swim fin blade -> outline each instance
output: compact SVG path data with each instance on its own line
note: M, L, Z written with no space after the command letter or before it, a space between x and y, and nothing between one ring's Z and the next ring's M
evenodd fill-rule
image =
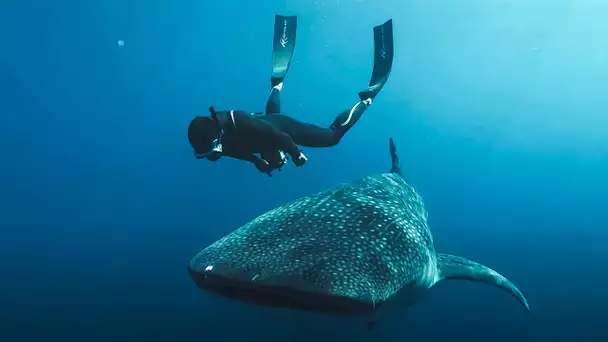
M297 24L297 16L289 16L275 15L274 34L272 57L272 69L271 82L273 87L282 82L287 74L295 47Z
M392 67L394 52L393 30L392 19L390 19L383 24L374 27L374 65L372 74L369 85L367 89L358 93L361 100L372 99L378 94L388 79Z

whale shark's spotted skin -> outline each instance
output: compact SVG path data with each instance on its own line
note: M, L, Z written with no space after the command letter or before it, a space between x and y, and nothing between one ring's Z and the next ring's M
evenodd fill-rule
M190 273L199 287L225 296L259 304L345 314L370 313L397 294L431 287L442 278L457 278L482 281L501 287L516 297L527 307L525 299L513 285L495 271L467 259L435 252L432 236L427 224L427 215L422 198L397 171L374 175L287 203L260 216L201 251L190 263ZM393 169L398 169L396 150L392 144Z
M213 265L218 264L246 271L255 283L279 285L285 280L301 282L303 287L373 303L386 300L406 284L433 270L429 270L434 264L431 236L427 228L427 217L420 197L399 175L387 173L376 176L366 177L359 181L299 199L270 211L205 249L192 261L192 265Z

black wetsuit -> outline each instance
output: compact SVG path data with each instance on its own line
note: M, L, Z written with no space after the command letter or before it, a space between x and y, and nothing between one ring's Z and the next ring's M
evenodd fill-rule
M218 126L219 137L214 137L212 152L201 157L216 162L222 155L249 161L255 164L258 169L270 175L270 171L281 168L285 162L284 153L290 156L297 166L303 165L307 159L299 149L298 145L309 147L329 147L337 144L348 130L353 127L387 81L392 66L393 56L393 36L392 19L374 27L374 66L368 88L358 93L360 100L351 108L339 113L331 125L326 128L311 124L301 122L282 113L280 106L280 94L285 76L288 71L295 45L297 22L297 17L276 15L272 59L271 92L266 107L266 113L249 113L237 110L216 112L210 108Z
M281 167L283 162L279 151L283 151L295 161L300 157L301 153L297 145L309 147L328 147L336 145L344 135L359 119L371 102L359 101L353 108L345 110L338 115L331 126L325 128L315 125L301 122L289 116L280 113L280 90L273 88L266 107L266 113L249 113L237 110L216 112L219 123L224 132L221 141L223 148L222 155L224 155L257 163L261 159L254 155L260 153L261 158L270 164L274 170Z

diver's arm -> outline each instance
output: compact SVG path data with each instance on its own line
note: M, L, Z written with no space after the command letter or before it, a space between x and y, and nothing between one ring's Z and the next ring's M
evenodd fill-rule
M224 150L223 155L226 156L241 160L250 162L255 164L260 158L253 154L241 152L239 151L228 151Z
M288 154L294 161L299 158L301 153L298 147L293 140L290 135L280 131L272 131L272 138L271 138L274 142L278 150L282 150Z
M307 161L307 157L299 149L291 137L291 136L286 133L282 132L276 132L275 135L275 140L279 147L279 149L284 151L291 156L293 163L297 166L303 166Z
M254 154L242 153L236 152L224 155L237 159L247 161L253 163L256 168L261 172L268 174L270 177L270 172L274 168L265 160L260 158Z

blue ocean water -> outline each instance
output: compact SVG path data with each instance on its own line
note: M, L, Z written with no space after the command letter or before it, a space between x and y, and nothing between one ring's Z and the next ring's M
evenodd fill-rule
M0 6L0 144L2 148L0 174L0 341L282 341L606 341L605 308L608 304L606 263L608 167L608 45L607 2L598 0L491 0L425 1L421 0L235 1L6 0ZM443 282L413 307L387 319L372 333L353 320L254 307L213 297L198 290L187 274L187 262L202 248L261 213L294 198L390 168L386 144L390 135L398 144L405 173L426 200L438 250L478 260L507 276L527 295L534 314L527 314L513 299L492 287L466 282ZM372 27L392 17L395 31L395 60L390 80L362 119L335 148L306 150L310 162L303 169L289 165L271 180L244 162L225 160L215 164L194 159L185 132L191 117L206 114L207 106L262 111L268 92L274 14L298 15L297 47L283 92L283 109L295 118L328 126L336 113L354 104L357 92L367 85L372 66Z

